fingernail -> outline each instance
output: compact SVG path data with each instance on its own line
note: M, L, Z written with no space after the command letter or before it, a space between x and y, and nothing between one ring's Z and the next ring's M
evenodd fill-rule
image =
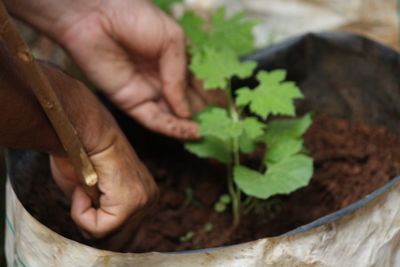
M201 138L201 137L198 132L199 132L199 126L196 124L194 124L188 129L186 138L189 140L196 140Z

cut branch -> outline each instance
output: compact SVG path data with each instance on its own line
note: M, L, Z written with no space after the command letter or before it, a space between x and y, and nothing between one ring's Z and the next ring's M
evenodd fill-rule
M0 36L9 51L14 62L17 68L20 72L22 76L29 85L50 121L72 163L80 177L82 185L96 206L98 206L99 192L96 186L98 180L98 176L80 140L74 127L70 121L51 85L49 81L34 58L29 48L20 35L15 24L11 19L3 3L0 0Z

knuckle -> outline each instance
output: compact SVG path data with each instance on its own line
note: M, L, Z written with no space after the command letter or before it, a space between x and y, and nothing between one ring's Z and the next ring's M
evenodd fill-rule
M136 197L135 205L134 209L136 210L140 210L145 209L154 205L158 200L159 195L159 191L157 186L153 180L152 180L147 183L142 184L140 187L139 192L137 192Z
M168 44L167 47L172 48L183 47L181 48L185 47L185 34L183 30L179 25L175 24L174 24L170 27L169 32L169 36L167 44Z
M185 34L183 29L179 26L176 23L172 30L172 36L173 36L175 40L180 41L184 41Z

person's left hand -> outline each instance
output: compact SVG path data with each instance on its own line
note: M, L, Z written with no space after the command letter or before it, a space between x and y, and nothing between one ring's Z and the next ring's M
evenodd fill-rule
M185 90L186 84L186 74L185 37L181 28L169 17L157 7L145 0L108 0L96 2L96 8L83 8L80 12L75 12L71 19L66 18L62 20L65 27L59 25L56 39L65 46L79 66L87 75L93 81L122 109L149 129L174 137L184 139L196 138L198 128L196 124L186 119L191 115ZM83 6L86 3L80 1Z

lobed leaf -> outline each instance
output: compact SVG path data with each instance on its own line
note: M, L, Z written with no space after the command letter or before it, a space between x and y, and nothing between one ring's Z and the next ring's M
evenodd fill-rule
M270 165L270 163L278 162L282 160L298 153L302 150L303 146L303 143L301 139L286 139L282 138L273 143L268 143L268 149L265 156L264 161L266 165Z
M239 138L239 148L242 153L248 154L252 153L255 149L257 145L257 141L254 141L256 140L250 138L246 133L243 133Z
M295 115L295 107L293 101L298 98L304 97L298 87L292 82L285 82L283 81L286 75L286 71L282 70L277 70L269 72L261 71L257 74L257 80L259 81L259 85L255 89L251 90L250 88L242 88L237 91L236 105L243 106L249 105L251 111L265 119L271 114L276 115Z
M190 12L185 12L181 19L178 21L184 30L187 37L190 41L191 43L191 47L199 47L206 38L206 34L202 29L202 28L204 24L204 19L198 16L193 12L189 11Z
M261 139L267 144L268 148L264 160L267 165L271 162L277 162L285 158L298 153L303 153L304 148L303 143L302 136L311 124L312 123L311 114L307 114L302 117L297 119L288 119L274 120L268 124L268 127L264 135Z
M229 116L227 110L223 108L219 107L215 107L199 115L200 127L199 134L202 136L213 136L219 139L224 140L229 140L234 137L239 137L243 131L242 125L238 122L233 121Z
M227 164L231 163L230 146L229 142L223 141L215 137L211 136L207 136L198 141L190 141L185 143L185 149L201 158L211 158L219 161L223 163Z
M246 154L252 153L255 149L257 145L259 142L258 138L262 136L264 133L264 128L267 126L263 123L257 120L257 118L251 117L247 117L241 121L242 129L243 127L243 132L241 136L239 138L239 145L240 151Z
M270 165L266 174L263 174L243 166L236 166L234 169L234 181L240 189L248 195L264 199L277 194L288 194L308 184L313 172L313 162L310 157L303 155L294 155L275 164Z
M264 129L266 126L264 123L260 122L257 118L253 117L247 117L241 121L242 127L247 136L251 139L255 139L262 135L264 133Z
M218 50L208 47L204 47L203 51L194 54L190 66L190 70L194 72L197 78L203 80L203 85L205 89L214 89L219 88L224 89L228 87L228 83L233 76L237 76L240 78L246 78L251 75L256 66L256 62L250 61L240 62L234 52L228 49L222 50Z
M241 56L252 51L254 48L253 44L254 42L254 36L252 32L253 27L260 21L256 20L245 20L245 12L241 12L235 14L229 18L226 17L226 11L223 7L216 10L211 19L212 25L211 29L208 33L208 37L205 41L207 46L212 46L223 50L228 49L233 50L236 56Z
M225 8L222 7L216 10L211 19L211 24L206 30L205 24L203 19L192 12L186 12L179 21L185 32L191 42L191 47L190 51L194 57L195 51L200 51L206 47L218 50L230 50L238 57L250 52L254 49L254 37L252 31L253 27L259 22L256 20L246 20L244 12L237 13L229 18L226 15Z
M276 119L272 121L268 124L268 128L265 134L265 140L269 143L273 142L277 139L296 138L300 138L306 131L312 123L312 117L311 113L306 113L303 117L294 119Z

